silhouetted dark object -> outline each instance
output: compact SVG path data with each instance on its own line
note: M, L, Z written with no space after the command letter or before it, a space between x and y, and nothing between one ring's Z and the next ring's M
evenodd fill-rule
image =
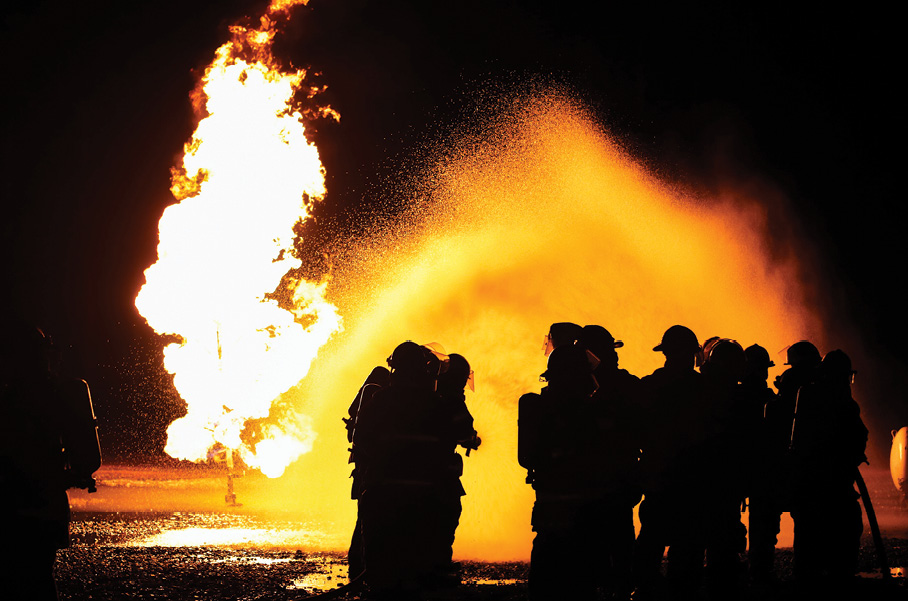
M787 350L787 359L786 364L793 367L806 366L819 366L822 359L817 347L808 341L802 340L790 346Z
M774 366L766 349L758 345L753 345L745 349L745 369L741 386L747 397L748 406L747 423L752 426L752 452L749 480L746 484L749 503L749 538L748 559L751 579L759 585L764 586L770 583L773 575L775 547L780 528L780 519L783 505L777 491L780 487L777 463L785 459L788 444L781 440L777 444L778 450L773 449L772 432L765 417L767 408L776 401L776 394L768 387L768 368Z
M747 374L755 375L765 382L768 378L768 368L776 366L770 358L768 351L763 347L757 344L747 347L744 351L746 364ZM767 370L767 375L763 376L762 372Z
M428 349L411 341L406 341L395 348L388 361L394 375L391 379L392 383L396 379L400 382L408 382L415 386L423 386L433 384L438 374L438 360Z
M94 489L93 473L100 467L101 459L95 420L88 388L84 381L59 378L50 373L48 358L49 341L38 328L18 322L4 328L4 342L0 356L0 460L0 514L9 522L3 529L2 548L15 551L4 558L1 576L5 587L21 586L28 593L20 598L41 599L57 599L52 570L58 549L69 545L69 507L65 489L73 487Z
M453 545L462 510L461 497L467 494L460 481L463 471L463 459L455 449L459 446L465 449L467 455L480 446L481 440L473 426L473 418L466 405L465 388L472 383L472 371L468 362L462 355L452 353L448 356L437 382L438 423L444 448L448 458L447 469L439 488L437 509L434 513L437 530L433 537L433 548L426 551L434 555L434 579L440 585L450 585L459 583L452 560Z
M774 551L780 529L782 512L791 511L793 479L790 446L796 401L800 389L814 382L821 359L819 351L811 342L803 340L790 345L786 350L786 364L790 367L776 378L774 384L779 394L766 396L763 420L758 431L759 459L756 468L756 488L751 498L751 529L750 544L751 574L755 581L766 584L771 578ZM768 352L764 358L761 352L748 350L759 355L752 364L770 364Z
M447 472L450 460L439 418L439 407L435 386L440 361L429 350L407 341L396 348L389 361L391 368L390 384L376 392L371 401L360 406L353 437L354 450L358 470L363 467L362 478L363 488L359 504L362 527L366 579L375 597L385 599L417 598L423 589L432 585L437 555L426 550L437 549L438 518L435 514L444 486L449 483Z
M592 412L588 419L595 421L597 436L590 451L596 462L590 478L598 492L596 503L600 508L593 521L588 524L590 546L579 551L588 556L598 587L607 597L628 598L633 589L631 574L634 539L633 508L641 499L639 464L641 441L641 430L639 400L639 378L618 367L619 358L615 349L623 347L623 342L615 340L609 331L599 325L589 325L584 327L578 344L595 357L593 374L598 385L592 397Z
M696 335L687 327L676 325L668 329L654 350L665 353L665 365L641 380L641 406L644 413L641 470L644 497L639 510L641 529L635 545L635 582L640 596L649 595L659 579L661 562L665 547L669 547L669 581L677 594L686 594L699 584L696 580L702 567L702 556L698 567L695 559L707 521L707 506L703 502L702 493L710 488L709 473L704 467L709 464L711 457L707 444L711 430L711 409L702 375L693 368L701 350Z
M821 362L821 357L816 347L808 341L800 341L788 347L786 364L790 367L775 379L774 384L778 391L778 402L767 408L772 415L767 415L768 419L778 424L780 428L788 427L785 436L789 442L792 434L795 404L801 388L814 382Z
M596 592L598 565L594 565L594 554L589 552L603 542L597 538L603 531L598 526L604 509L599 503L602 497L601 483L597 477L601 459L597 454L599 439L598 423L592 393L597 389L586 350L576 344L555 348L549 357L547 370L543 375L547 382L540 394L525 394L519 400L518 445L518 460L528 473L536 493L532 523L535 532L528 585L530 600L555 599L594 599Z
M687 327L679 325L674 325L667 330L663 335L661 342L652 350L662 352L671 360L673 364L675 359L682 361L686 364L688 355L695 357L702 350L695 333Z
M351 444L348 463L355 464L351 474L352 481L351 498L359 503L364 487L362 473L365 469L364 465L357 466L357 457L353 444L357 418L362 407L369 404L376 393L390 384L390 371L384 367L378 366L372 370L355 397L348 410L348 418L343 418L347 431L347 439ZM358 505L357 518L348 553L348 574L351 581L364 572L365 566L363 554L362 524Z
M705 552L707 594L710 599L736 599L739 595L738 585L740 568L738 557L746 548L746 529L741 520L741 512L753 463L754 436L756 423L755 408L749 394L740 383L746 372L746 358L744 350L736 341L725 338L714 338L705 346L700 370L704 380L710 411L706 448L709 455L709 463L703 466L705 486L702 501L704 508L704 529L701 538L683 542L685 546L689 545L692 577L702 565ZM685 594L693 594L696 590L688 589ZM691 585L700 580L692 578Z
M858 488L858 492L862 500L871 530L873 540L877 555L882 577L885 581L891 579L891 575L886 552L879 525L867 486L859 469L856 469L855 476L855 482Z
M858 495L854 488L856 468L866 460L864 453L868 433L860 416L860 409L851 394L852 371L850 359L842 351L836 350L827 354L817 370L816 381L802 387L798 393L791 443L793 479L792 515L795 525L795 577L801 584L834 588L850 584L856 571L862 524Z
M562 346L574 344L580 336L583 328L577 324L569 322L558 322L552 324L544 340L544 355L549 356L554 349Z
M714 336L705 340L701 347L696 359L696 366L699 368L705 363L713 348L715 346L724 339L718 336Z
M595 353L597 350L602 354L607 354L609 349L623 348L624 344L623 341L615 339L609 331L600 325L587 325L582 328L578 341L588 350Z
M227 492L225 495L225 505L232 507L242 507L242 503L238 501L234 486L234 480L244 477L245 473L245 464L239 457L235 458L232 449L226 448L222 448L214 455L215 461L219 461L223 460L227 471ZM211 451L208 456L211 457Z

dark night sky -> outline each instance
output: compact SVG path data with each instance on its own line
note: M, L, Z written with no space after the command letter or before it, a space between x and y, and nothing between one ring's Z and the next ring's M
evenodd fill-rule
M340 124L320 127L317 139L329 177L328 214L341 224L367 201L370 184L414 152L423 136L457 120L464 101L478 88L515 85L537 75L569 85L593 105L614 135L657 172L708 192L727 182L769 181L789 199L797 222L778 224L778 232L803 238L824 261L818 277L825 287L817 299L830 323L855 324L865 343L855 358L868 394L891 402L892 428L907 424L904 296L895 292L905 277L901 204L896 202L897 147L905 121L894 91L897 79L894 26L886 16L856 13L798 14L735 6L712 12L701 8L603 5L593 12L576 3L519 1L438 3L410 1L314 0L298 12L276 49L285 60L321 71L327 100L344 116ZM2 280L10 308L44 325L64 349L68 368L90 381L110 456L156 451L166 424L180 409L157 365L159 345L132 306L146 267L154 261L158 218L169 201L169 171L194 127L188 94L233 21L262 12L263 2L167 0L152 3L34 2L3 16L3 157ZM142 400L150 389L160 400L152 407Z

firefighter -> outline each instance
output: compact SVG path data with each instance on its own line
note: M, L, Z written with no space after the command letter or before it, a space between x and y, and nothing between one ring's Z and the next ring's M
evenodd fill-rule
M355 464L351 474L352 481L351 498L357 501L357 518L348 553L348 574L351 581L363 573L365 566L363 557L362 526L359 504L364 487L362 473L365 469L360 459L360 468L356 465L358 461L353 443L357 418L362 407L366 406L371 403L376 393L390 384L390 370L381 366L376 366L369 375L355 397L348 410L348 418L342 418L346 426L348 441L351 445L348 463Z
M748 558L751 580L760 587L771 583L774 563L774 551L780 529L780 518L783 511L780 496L776 491L778 475L773 468L771 438L765 417L767 407L776 402L776 395L768 385L768 369L775 366L766 349L759 345L755 344L745 349L745 371L741 385L746 394L749 406L747 420L752 426L752 450L750 476L747 486L749 502L749 541Z
M472 389L472 371L468 362L463 356L453 353L447 356L444 367L437 380L438 423L441 430L442 442L448 459L437 497L438 507L434 514L438 531L434 538L436 550L435 569L439 584L449 585L457 582L452 557L455 534L462 511L461 497L467 494L459 480L463 473L463 457L455 450L459 446L469 451L480 448L481 440L473 426L474 421L465 401L465 390L468 386Z
M851 386L854 374L850 358L841 349L827 353L818 368L815 381L803 387L798 396L791 441L791 457L793 482L791 511L795 526L794 553L795 578L801 584L810 587L817 585L828 586L833 591L851 583L856 571L862 525L861 511L854 485L855 473L859 465L866 461L865 452L868 432L861 418L859 406L852 397Z
M690 570L693 575L703 565L703 550L706 555L707 595L712 599L734 599L738 597L739 555L746 550L746 529L741 520L741 509L745 500L751 465L755 422L753 404L748 393L739 383L745 376L746 362L745 350L735 340L718 337L705 351L700 369L705 385L710 412L706 445L708 464L704 465L703 482L703 538L693 544L702 545L702 550L691 545Z
M50 341L38 328L19 322L3 329L6 335L0 360L0 487L3 493L0 509L7 523L3 528L2 547L10 552L2 562L4 587L19 582L32 599L57 599L53 572L57 549L68 547L70 513L66 489L78 487L94 491L93 473L100 467L101 460L96 427L88 389L84 381L61 378L51 374L49 361Z
M438 425L435 387L437 372L425 348L410 341L396 347L390 359L390 385L376 392L371 402L362 406L359 411L353 439L358 469L362 466L363 489L360 501L365 565L369 585L378 599L417 599L434 569L432 554L425 551L432 547L433 510L437 505L438 489L449 461Z
M660 344L652 349L665 355L665 365L642 379L640 384L643 431L641 463L641 478L644 497L639 510L641 529L635 545L634 562L634 578L637 589L636 598L645 598L652 595L659 579L661 563L665 547L669 547L669 580L676 591L686 592L699 574L686 569L689 555L683 552L686 545L700 536L705 516L700 492L708 487L703 468L709 459L706 447L711 416L702 374L693 369L701 349L696 334L685 326L675 325L666 330Z
M533 544L528 584L529 598L533 601L552 599L593 599L596 593L595 571L589 550L599 544L589 526L598 510L599 489L595 477L598 433L591 396L596 387L587 353L577 344L556 347L549 356L547 369L542 375L547 384L539 394L524 394L519 401L518 460L528 471L536 496L532 517L532 528L536 534Z
M782 512L791 512L791 493L794 477L791 471L790 445L795 407L800 390L814 382L822 358L816 346L807 340L801 340L789 346L786 351L786 370L774 380L774 385L778 391L776 395L767 397L761 431L761 455L760 470L766 474L755 509L760 530L751 532L756 535L756 549L752 535L751 544L758 556L755 577L759 584L766 584L772 567L771 558L767 556L770 542L774 550L780 528Z
M641 499L639 475L640 437L639 410L639 378L620 368L617 349L624 346L623 342L615 339L608 330L598 325L587 325L583 329L578 343L595 357L593 373L598 387L592 397L592 414L588 417L595 422L597 437L591 452L595 460L594 471L589 475L596 484L598 512L593 514L590 527L594 545L588 550L594 570L598 575L598 585L607 595L619 598L628 598L633 588L631 569L635 534L633 520L633 508Z

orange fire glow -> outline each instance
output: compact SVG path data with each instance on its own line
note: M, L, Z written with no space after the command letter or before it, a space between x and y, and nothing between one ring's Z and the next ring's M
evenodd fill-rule
M306 143L299 115L287 104L302 74L278 74L260 50L268 49L273 31L266 16L261 30L234 29L234 40L220 49L204 80L207 111L184 157L185 176L174 178L174 194L183 201L167 209L161 221L159 255L135 304L157 332L178 334L184 342L167 347L165 361L190 412L170 427L167 453L198 460L216 443L240 450L246 462L278 475L291 462L286 476L243 498L247 506L286 508L290 498L300 513L323 521L338 541L354 527L355 503L351 501L346 434L340 419L366 375L402 341L436 342L468 359L476 373L476 391L466 393L483 445L465 461L465 507L454 550L459 558L524 559L530 555L533 493L516 461L517 399L525 392L538 391L545 360L538 343L552 322L561 321L603 325L626 344L619 352L621 366L642 377L660 365L663 357L652 350L667 327L682 322L704 339L715 334L776 350L822 331L805 306L793 266L771 258L765 242L767 225L759 199L732 197L727 202L692 198L663 184L626 156L578 104L558 94L526 100L509 115L494 115L486 137L449 147L426 172L413 175L420 207L367 240L357 239L339 251L334 275L336 308L324 300L325 283L297 282L297 315L265 298L295 263L288 257L294 223L305 216L301 197L318 198L325 190L316 148ZM252 449L239 435L247 419L265 417L278 397L297 409ZM286 444L295 448L275 451L277 468L264 467L265 449ZM256 44L255 61L237 58L238 48Z
M465 461L464 511L454 548L457 556L487 559L527 559L531 545L530 515L534 496L516 459L517 399L525 392L538 391L545 360L539 343L551 322L568 320L583 324L602 324L626 344L619 352L621 366L642 377L661 365L664 356L652 351L669 325L686 323L703 339L713 335L732 336L746 345L759 343L774 352L791 342L820 332L814 316L800 304L801 295L793 266L770 259L764 236L766 224L757 199L735 198L733 203L691 199L665 186L622 153L597 124L574 102L558 96L531 101L508 118L496 117L484 143L451 148L413 186L432 190L426 203L376 240L355 242L335 273L351 290L339 304L347 324L345 333L327 345L303 386L306 396L323 400L312 414L321 437L316 449L297 463L287 486L308 493L299 500L304 511L324 510L342 527L353 527L354 502L336 505L350 494L344 463L346 443L339 420L365 376L402 340L439 341L447 351L464 354L476 372L476 391L466 397L484 444Z
M232 39L219 48L201 83L205 113L185 151L181 168L174 170L172 192L180 202L167 208L159 223L158 261L145 272L146 282L136 300L136 307L158 333L178 335L182 341L165 347L165 368L175 375L174 384L188 406L188 415L169 426L166 452L180 459L201 460L217 445L238 450L247 464L277 477L293 459L311 449L315 435L307 416L292 411L274 416L273 401L304 377L319 348L341 327L337 309L323 299L327 282L291 281L287 286L294 305L286 310L268 297L299 262L290 257L296 222L307 217L304 199L319 200L325 193L323 170L316 147L307 141L301 115L291 102L306 73L281 73L269 53L277 15L298 2L275 2L261 21L261 29L231 28ZM253 441L240 438L248 420L269 417L273 419L263 423Z

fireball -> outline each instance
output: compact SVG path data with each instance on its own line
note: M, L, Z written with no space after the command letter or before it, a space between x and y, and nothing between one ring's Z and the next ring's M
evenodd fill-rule
M158 261L145 272L146 282L136 299L136 307L156 332L180 338L165 348L163 361L187 407L187 415L170 425L165 452L179 459L200 460L217 444L238 451L246 463L275 478L292 460L311 449L315 435L306 416L280 409L274 402L304 377L319 348L342 326L337 309L324 299L328 281L310 282L292 277L300 262L292 257L295 224L308 217L307 206L325 195L324 171L316 147L307 140L303 117L292 100L305 78L305 71L281 72L270 53L277 19L299 1L275 2L261 19L261 28L231 27L232 39L218 49L199 86L204 114L185 150L181 165L173 170L172 194L180 202L167 208L159 223ZM250 421L269 418L251 437L243 433ZM291 299L282 306L277 297Z

